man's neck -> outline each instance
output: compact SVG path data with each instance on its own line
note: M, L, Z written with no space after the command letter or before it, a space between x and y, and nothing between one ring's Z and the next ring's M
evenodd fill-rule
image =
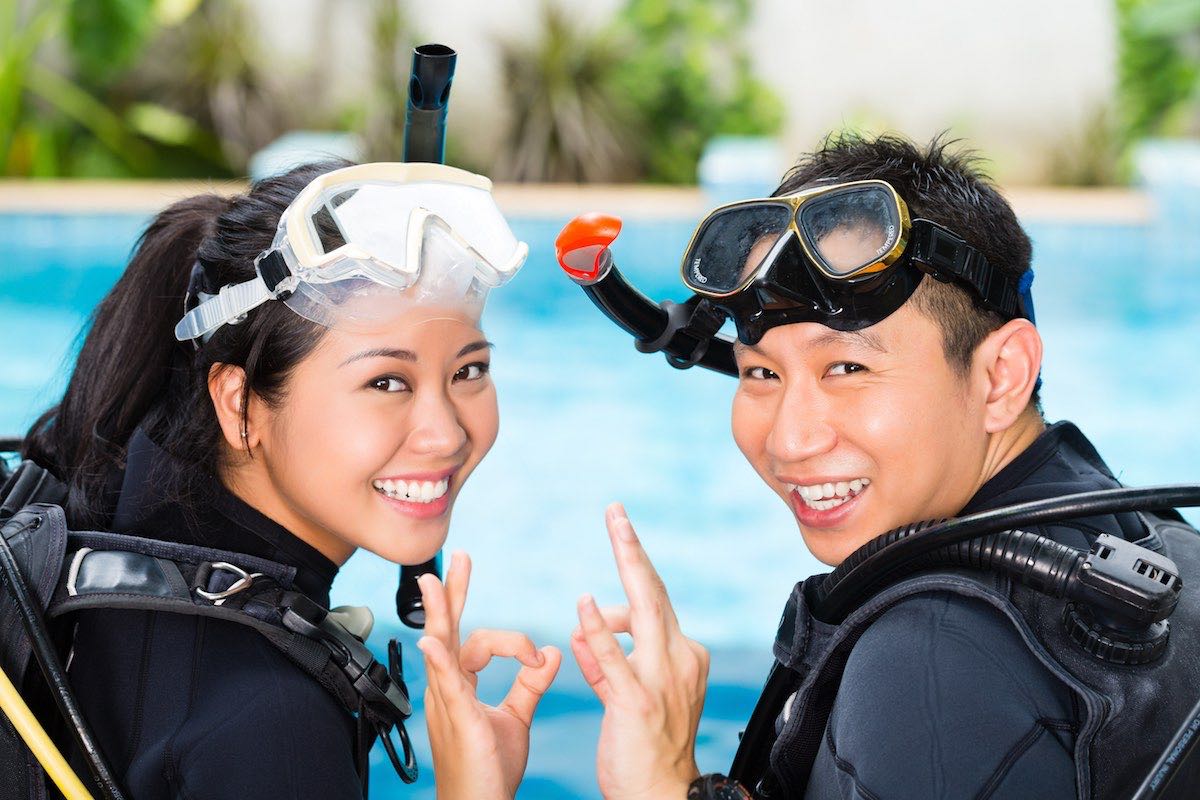
M993 434L989 442L977 490L985 484L1031 445L1046 429L1045 421L1036 409L1028 408L1012 426L1000 432Z

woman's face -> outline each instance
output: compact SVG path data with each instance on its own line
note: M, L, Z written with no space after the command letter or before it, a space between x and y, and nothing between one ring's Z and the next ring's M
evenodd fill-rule
M452 506L466 479L494 443L498 430L498 410L494 386L489 375L490 346L473 320L460 311L419 306L370 332L331 330L290 375L282 401L272 407L256 399L251 401L249 443L255 456L231 481L243 498L340 565L360 546L398 564L415 564L430 559L445 543Z

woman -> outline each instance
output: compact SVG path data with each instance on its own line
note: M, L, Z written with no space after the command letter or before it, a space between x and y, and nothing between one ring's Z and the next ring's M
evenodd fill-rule
M479 319L487 291L512 277L527 253L498 213L486 178L431 164L320 164L261 181L237 197L199 196L174 204L151 222L122 278L98 307L65 395L29 432L26 454L70 483L67 512L73 528L108 530L250 554L293 566L296 587L324 607L337 570L359 546L400 564L422 564L444 545L454 499L497 435L498 411ZM80 612L70 668L71 682L109 762L132 798L294 797L357 798L364 794L364 746L344 705L254 632L230 622L158 612L95 610ZM519 635L486 631L473 642L478 655L511 654L525 665L518 679L533 701L508 734L518 736L508 761L518 780L524 769L529 715L557 671L559 656Z

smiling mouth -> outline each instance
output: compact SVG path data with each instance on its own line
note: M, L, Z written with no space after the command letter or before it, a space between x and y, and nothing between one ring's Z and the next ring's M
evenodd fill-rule
M449 489L449 478L444 478L437 481L411 481L390 479L372 481L373 488L379 493L391 499L423 504L432 503L444 497Z
M827 511L838 507L856 497L870 485L870 480L866 478L857 478L850 481L827 482L822 484L802 485L784 484L789 493L797 496L807 508L818 511Z

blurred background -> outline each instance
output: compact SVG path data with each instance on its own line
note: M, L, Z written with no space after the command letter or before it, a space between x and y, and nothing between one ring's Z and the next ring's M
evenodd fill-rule
M326 154L366 160L399 160L412 46L438 40L460 52L449 114L447 162L493 176L498 199L532 252L522 274L493 296L485 318L502 412L502 434L457 503L448 547L468 549L476 564L466 624L526 629L540 640L565 645L579 593L593 592L603 604L621 600L601 517L607 501L623 500L672 593L685 630L713 650L712 682L699 742L702 770L725 769L769 665L773 628L792 584L824 568L805 552L790 513L746 466L729 435L730 380L698 370L675 372L604 320L554 263L552 239L572 215L593 209L622 215L625 227L613 250L623 271L651 297L682 300L677 261L698 217L717 201L767 194L796 157L836 130L895 131L923 141L944 130L975 150L1009 197L1034 241L1038 322L1046 343L1044 403L1048 418L1077 421L1123 481L1136 485L1200 480L1200 5L1194 0L913 0L902 7L879 0L546 0L39 0L0 0L0 371L0 436L18 435L60 394L91 309L113 283L150 216L175 199L201 191L238 192L247 181ZM533 755L521 798L596 797L593 751L601 710L568 660L534 727ZM423 684L414 638L393 616L396 567L361 553L342 568L334 601L372 605L378 621L371 643L379 652L389 636L400 636L415 694ZM416 787L402 790L379 753L372 779L373 797L434 797L420 712L412 727L425 771ZM480 684L486 699L497 700L512 670L500 664Z

